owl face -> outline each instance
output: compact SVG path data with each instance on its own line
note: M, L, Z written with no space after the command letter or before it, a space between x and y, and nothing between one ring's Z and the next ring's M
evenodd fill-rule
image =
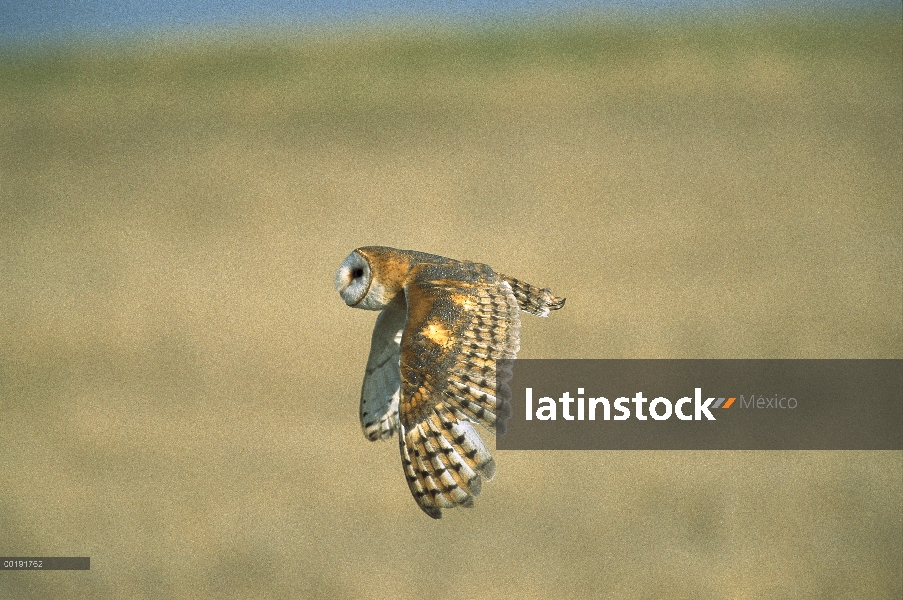
M335 276L335 287L347 305L354 307L364 299L369 290L372 279L372 272L368 260L354 250L342 263Z
M386 285L384 269L380 268L378 257L369 257L362 252L363 248L352 252L341 265L335 276L335 286L342 298L348 306L369 310L382 310L396 297L398 286ZM376 259L376 265L370 265Z

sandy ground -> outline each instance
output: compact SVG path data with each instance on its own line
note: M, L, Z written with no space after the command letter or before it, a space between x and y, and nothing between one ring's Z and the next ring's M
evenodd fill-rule
M347 309L332 287L333 272L352 248L374 243L475 260L568 297L566 308L547 320L524 317L521 357L902 357L903 346L903 45L899 20L763 20L506 28L474 32L368 31L336 36L239 36L196 42L154 42L3 55L0 79L0 555L91 556L91 572L0 573L0 598L416 598L900 598L903 587L903 452L497 452L498 474L470 509L433 522L417 509L403 480L396 443L368 443L357 422L357 399L375 313Z

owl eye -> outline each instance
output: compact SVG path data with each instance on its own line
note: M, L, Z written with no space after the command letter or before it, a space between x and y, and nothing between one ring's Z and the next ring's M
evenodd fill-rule
M359 278L364 275L364 270L361 268L357 268L353 270L351 274L353 279L355 279Z

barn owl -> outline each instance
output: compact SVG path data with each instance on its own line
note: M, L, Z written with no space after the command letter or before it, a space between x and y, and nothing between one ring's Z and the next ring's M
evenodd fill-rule
M443 508L471 507L482 486L482 478L492 480L496 464L473 425L477 422L491 431L501 430L510 414L510 405L496 400L496 360L514 358L519 348L519 310L543 317L565 305L550 292L494 272L489 266L420 252L381 247L362 247L349 254L335 275L335 286L348 307L380 311L375 325L360 400L360 420L365 435L369 440L388 439L398 430L402 464L409 488L420 508L432 518L441 518Z

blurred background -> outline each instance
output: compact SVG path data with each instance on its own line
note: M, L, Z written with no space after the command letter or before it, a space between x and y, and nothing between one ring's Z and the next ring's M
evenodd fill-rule
M355 246L385 245L474 260L567 297L566 308L547 319L523 318L521 358L901 358L903 352L903 21L900 2L457 2L0 2L0 556L91 556L90 572L0 572L0 596L12 598L416 598L899 598L903 592L903 452L496 452L498 471L472 508L432 521L415 506L402 475L396 442L368 443L360 432L357 403L375 313L347 309L332 286L334 270Z

